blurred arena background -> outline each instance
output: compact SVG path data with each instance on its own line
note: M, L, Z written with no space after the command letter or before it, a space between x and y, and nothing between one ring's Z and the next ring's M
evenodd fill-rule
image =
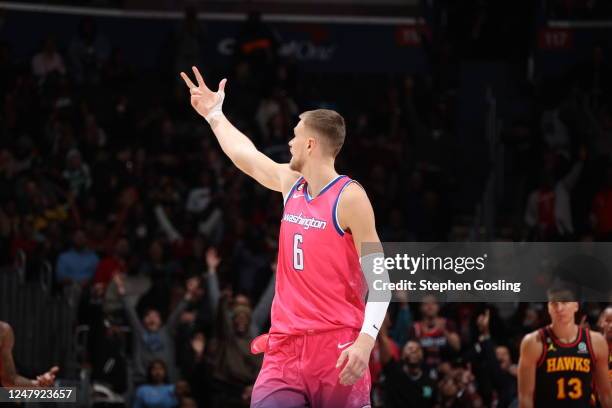
M0 307L0 319L11 323L16 333L15 357L19 370L30 377L58 363L62 384L78 386L81 406L132 406L139 385L150 383L147 372L152 356L160 356L180 397L167 406L246 407L260 361L248 355L245 339L266 328L274 281L276 242L282 206L281 198L244 176L223 156L207 124L193 112L178 73L196 64L208 81L228 78L225 112L264 152L278 160L288 159L287 143L299 111L320 107L334 108L347 118L348 138L338 166L364 185L375 208L380 237L385 241L608 241L612 236L612 117L610 49L612 38L612 2L601 0L404 0L250 1L94 0L90 1L0 2ZM516 396L515 368L520 337L547 322L543 304L415 304L392 303L388 330L395 358L411 338L423 347L427 372L419 393L429 387L433 397L417 406L509 407ZM385 373L379 348L372 354L373 407L399 407L407 387ZM143 351L136 334L152 310L158 310L169 338L146 339L152 352ZM420 321L442 317L439 333L425 339L420 333ZM583 311L593 329L603 304L585 304ZM481 318L485 307L491 310L490 325Z

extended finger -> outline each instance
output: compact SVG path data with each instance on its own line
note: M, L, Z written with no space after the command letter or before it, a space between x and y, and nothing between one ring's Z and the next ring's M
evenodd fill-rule
M337 361L336 368L341 367L344 363L348 355L347 351L346 350L342 352L338 360ZM344 370L343 371L344 373Z
M191 89L197 88L197 87L184 72L181 72L180 74L182 78L190 90Z
M343 370L341 371L340 376L342 378L346 378L347 376L354 375L355 373L355 359L350 357L349 355L347 363Z
M193 66L192 69L195 75L198 85L201 89L205 89L209 91L210 91L206 85L204 81L202 76L197 68L198 67Z
M220 81L218 92L224 92L225 86L227 82L227 79L225 78Z

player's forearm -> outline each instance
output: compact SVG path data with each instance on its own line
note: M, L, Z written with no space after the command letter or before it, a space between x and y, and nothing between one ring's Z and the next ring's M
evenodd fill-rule
M608 395L610 394L604 396L600 395L599 396L600 401L602 408L612 408L612 395Z
M2 386L7 387L36 387L37 385L36 381L17 375L16 374L13 378L9 378L7 379L3 378L2 381Z
M524 394L519 394L519 408L533 408L534 406L533 401L533 397L532 395Z
M218 115L210 120L211 127L223 151L237 167L243 171L247 172L249 163L248 160L248 152L257 150L252 141L245 135L233 126L229 120L223 115Z

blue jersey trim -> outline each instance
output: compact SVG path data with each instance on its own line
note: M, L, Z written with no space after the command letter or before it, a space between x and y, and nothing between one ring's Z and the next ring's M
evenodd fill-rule
M296 188L300 183L303 179L303 178L301 175L294 184L287 195L284 200L284 206L286 206L287 202L294 192Z
M355 182L355 180L349 179L345 184L340 190L337 196L333 206L332 209L332 218L334 226L336 230L339 234L340 236L344 236L345 233L340 226L338 220L337 213L337 209L340 197L345 188L350 184L354 182Z
M324 193L330 188L338 181L342 178L346 177L348 176L342 175L338 175L338 176L327 184L320 192L315 198L311 197L308 191L307 185L304 189L305 194L304 195L307 202L309 203L314 199L320 196Z

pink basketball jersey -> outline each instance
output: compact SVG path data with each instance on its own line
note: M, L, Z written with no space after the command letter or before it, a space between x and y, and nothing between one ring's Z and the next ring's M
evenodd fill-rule
M342 328L351 328L360 329L364 319L366 284L361 268L358 255L351 234L340 229L337 218L337 207L340 195L345 187L353 181L346 176L339 176L333 180L314 198L309 195L306 182L302 177L296 181L285 200L285 205L280 229L276 289L271 315L272 325L270 332L282 334L303 334L327 331Z

